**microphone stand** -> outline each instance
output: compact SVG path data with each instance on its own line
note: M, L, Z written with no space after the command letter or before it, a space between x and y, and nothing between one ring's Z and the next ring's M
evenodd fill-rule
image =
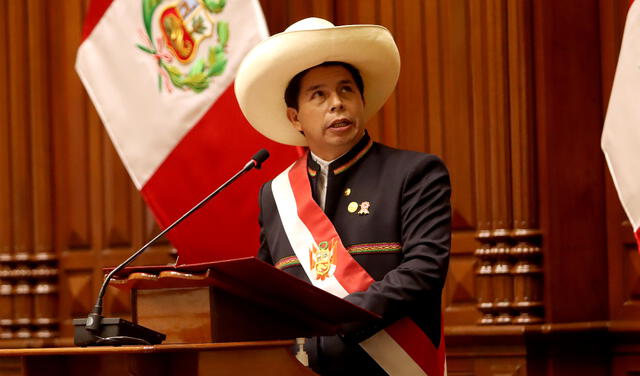
M103 298L110 280L120 271L132 262L161 237L203 206L211 199L245 173L254 168L260 169L262 164L269 156L268 150L260 149L242 169L166 228L123 262L108 273L99 291L96 303L86 319L74 319L73 323L75 327L74 342L77 346L100 345L112 345L141 344L148 345L160 343L167 337L163 334L122 319L106 319L102 316ZM104 333L103 323L107 325L117 324L117 328L107 331L107 336L99 335ZM109 336L115 332L117 336ZM129 335L120 335L127 332Z

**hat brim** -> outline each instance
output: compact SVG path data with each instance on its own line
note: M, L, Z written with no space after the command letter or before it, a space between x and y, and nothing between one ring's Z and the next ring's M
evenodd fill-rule
M364 82L364 117L366 121L380 109L394 89L399 75L400 67L400 58L395 42L387 29L377 25L349 25L323 29L291 31L277 34L257 45L245 58L241 64L235 82L235 93L243 113L255 129L267 137L277 142L290 145L307 146L305 138L293 127L287 118L284 93L289 82L297 73L327 61L337 61L351 64L359 70Z

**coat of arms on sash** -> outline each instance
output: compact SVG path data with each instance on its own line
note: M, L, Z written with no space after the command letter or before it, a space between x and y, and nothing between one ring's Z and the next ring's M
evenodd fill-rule
M317 280L324 280L333 276L336 268L337 252L337 239L335 237L329 241L320 242L316 247L315 243L309 251L310 257L310 268L312 272Z
M189 90L198 93L208 88L213 76L219 76L224 72L227 62L225 49L229 38L229 27L227 22L213 18L223 10L227 0L179 0L175 1L151 0L142 0L142 8L144 27L139 32L142 43L135 45L141 50L151 55L158 63L158 86L160 91L164 86L169 93L174 88Z

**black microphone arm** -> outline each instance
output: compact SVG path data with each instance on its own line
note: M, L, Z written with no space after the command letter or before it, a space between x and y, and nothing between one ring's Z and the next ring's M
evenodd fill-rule
M149 247L165 234L207 203L211 199L245 173L254 168L260 169L262 164L269 156L269 152L265 149L260 149L242 169L184 214L178 219L158 234L127 259L111 271L105 278L100 290L95 304L84 325L85 330L94 333L99 333L101 329L103 319L102 312L103 307L102 305L104 296L108 285L113 276L133 261L145 251ZM136 338L122 337L126 340L131 338L131 342L140 343ZM105 344L113 344L113 341L105 341ZM90 344L102 344L100 343L85 343L83 346ZM76 325L76 336L77 338L78 334ZM98 337L97 340L105 338ZM136 324L128 323L132 325Z

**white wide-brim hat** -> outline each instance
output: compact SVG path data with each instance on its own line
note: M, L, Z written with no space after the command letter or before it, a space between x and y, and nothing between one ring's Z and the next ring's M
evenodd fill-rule
M394 89L399 75L400 67L399 52L391 34L386 28L378 25L357 25L335 26L328 21L318 18L307 18L293 24L283 32L272 36L255 46L242 61L235 82L235 93L243 113L254 128L265 136L277 142L290 145L306 146L307 142L302 134L293 127L286 116L285 91L291 79L298 73L327 61L345 62L352 65L360 71L364 84L364 117L366 121L380 109Z

